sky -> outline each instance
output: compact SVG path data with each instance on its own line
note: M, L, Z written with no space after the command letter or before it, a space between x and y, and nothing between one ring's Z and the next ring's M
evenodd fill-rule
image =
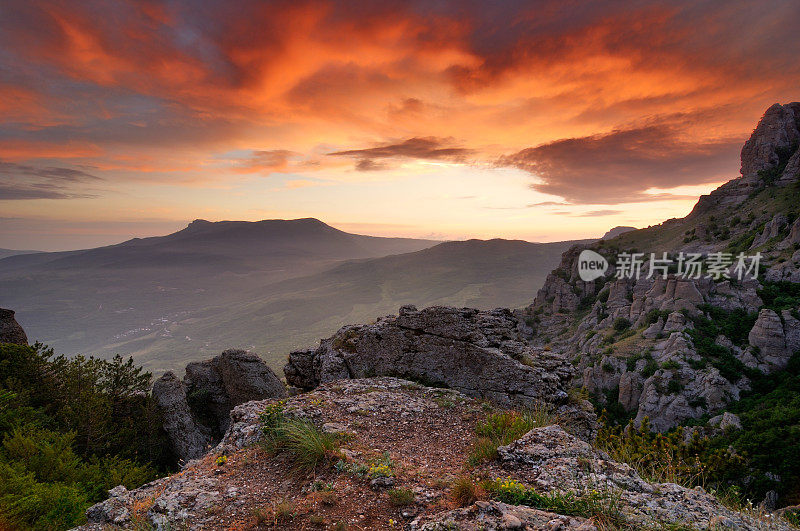
M739 174L739 151L767 106L800 100L800 41L796 32L800 4L794 0L726 1L619 1L397 2L144 0L92 1L5 0L0 7L0 248L54 250L83 248L176 231L194 219L239 220L315 217L341 229L364 234L452 239L497 237L549 241L598 236L615 225L645 226L687 214L698 197Z

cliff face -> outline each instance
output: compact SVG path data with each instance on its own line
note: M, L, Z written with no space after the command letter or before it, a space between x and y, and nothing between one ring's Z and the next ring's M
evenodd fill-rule
M639 421L648 416L656 429L666 430L688 419L721 409L749 387L753 371L770 372L783 369L800 346L799 300L790 296L787 283L800 283L800 149L800 104L794 103L769 108L742 150L742 175L702 198L689 216L650 228L626 233L611 240L569 250L524 314L536 330L532 345L557 352L574 361L579 377L574 381L607 402L618 402ZM679 254L700 253L706 269L712 253L722 253L730 260L720 275L708 275L705 268L698 279L678 273ZM579 276L578 256L587 247L607 258L610 268L600 279L585 283ZM621 253L642 253L641 275L635 279L622 274ZM735 261L739 253L745 254L745 267L752 265L751 256L760 253L760 271L739 277ZM672 264L665 279L658 268L649 279L650 253L661 259L666 251Z
M15 312L11 310L0 308L0 343L10 343L24 345L28 344L27 336L23 329L15 319Z

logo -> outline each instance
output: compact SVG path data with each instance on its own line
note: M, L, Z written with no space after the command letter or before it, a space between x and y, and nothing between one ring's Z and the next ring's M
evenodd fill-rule
M581 279L586 282L590 282L604 275L607 270L609 265L605 258L592 250L586 249L581 252L578 259L578 272Z

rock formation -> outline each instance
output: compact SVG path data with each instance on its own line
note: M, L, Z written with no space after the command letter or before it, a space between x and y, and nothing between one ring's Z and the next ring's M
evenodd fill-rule
M9 343L23 345L27 345L28 343L27 335L23 329L15 319L15 311L0 308L0 343Z
M249 402L235 407L226 436L211 454L191 463L180 473L130 491L121 486L111 490L110 498L88 509L89 524L83 529L106 529L110 525L128 528L144 523L163 529L175 526L199 529L252 525L257 514L273 524L277 517L274 508L281 502L292 509L293 517L279 521L278 528L307 529L325 522L333 526L337 520L361 529L404 529L432 531L446 529L565 529L596 530L597 519L559 513L555 506L547 510L503 503L487 495L468 507L452 510L450 479L460 474L494 478L499 476L548 496L557 493L577 499L591 497L595 506L615 513L630 529L713 528L754 530L764 528L765 521L729 509L701 488L690 489L671 483L649 483L630 468L569 433L569 425L541 425L499 450L499 460L484 461L462 469L475 435L475 425L486 413L482 404L454 390L430 388L399 379L383 377L335 381L321 385L312 391L291 397L279 404L277 400ZM345 433L337 460L316 468L313 477L289 472L292 466L284 454L273 455L256 448L263 435L259 414L279 407L289 419L305 419L323 431ZM392 504L390 487L409 493L413 500L401 507ZM782 519L771 518L769 529L791 530ZM216 458L225 455L224 466Z
M800 283L800 218L795 208L800 180L800 103L771 106L742 150L742 175L702 198L689 216L636 232L628 232L608 241L576 246L563 254L560 266L549 276L526 313L526 319L536 323L532 346L547 347L567 358L577 360L578 375L574 382L603 399L610 394L640 422L648 416L654 429L667 430L690 418L717 412L750 387L749 371L755 370L767 373L783 369L800 347L800 307L769 308L760 295L766 283L787 282ZM668 251L674 260L682 253L728 253L733 261L739 251L751 256L760 253L762 270L756 279L746 276L740 282L732 265L721 278L688 278L671 269L664 279L659 271L649 276L649 251L659 257ZM694 322L714 321L734 311L739 325L751 327L735 337L699 337ZM611 265L604 278L584 283L578 273L578 254L587 247L603 255ZM636 278L617 278L616 257L623 251L643 253L642 273Z
M362 378L368 376L392 375L445 386L475 397L485 398L506 406L530 406L539 401L563 403L567 396L566 389L573 372L571 366L564 359L544 351L530 348L525 342L522 332L525 326L508 310L481 311L467 308L432 307L421 310L407 306L400 309L398 316L381 319L374 324L344 327L332 337L322 341L317 349L292 352L284 371L288 384L307 390L324 383L345 378Z
M240 350L227 350L212 359L188 364L183 382L172 371L165 374L154 383L153 395L162 411L165 429L169 436L176 454L184 461L202 456L211 445L217 443L228 427L231 409L245 402L286 396L285 386L270 368L256 355Z

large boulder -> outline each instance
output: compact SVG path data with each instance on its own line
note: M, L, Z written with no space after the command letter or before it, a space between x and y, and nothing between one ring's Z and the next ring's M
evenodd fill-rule
M770 309L762 309L748 337L750 345L756 348L755 356L759 361L759 368L768 372L784 368L793 354L787 347L786 340L786 335L781 317L774 311Z
M165 417L165 427L177 455L184 460L193 459L205 453L211 444L218 442L230 425L230 413L233 408L243 403L270 398L281 398L287 395L285 385L278 377L257 355L240 350L227 350L212 359L189 363L182 382L170 371L156 381L153 388L153 394Z
M524 342L520 332L522 325L509 310L481 311L467 308L433 307L421 310L408 306L400 309L399 316L381 319L375 324L344 327L333 336L322 341L317 349L292 352L284 371L288 384L305 389L311 389L322 383L345 378L361 378L369 376L397 376L441 385L460 391L469 396L484 398L506 406L529 406L538 401L563 402L567 396L565 390L574 370L565 359L545 351L533 349Z
M741 152L741 175L747 175L779 165L781 151L790 149L800 143L800 103L792 103L781 105L776 103L767 110L749 139L744 145Z
M152 393L162 413L164 428L170 439L173 450L178 457L185 461L202 456L210 447L212 440L210 430L196 421L187 402L186 387L171 370L154 382Z
M0 343L9 343L23 345L28 345L28 340L25 332L23 329L15 319L15 313L13 310L0 308Z

